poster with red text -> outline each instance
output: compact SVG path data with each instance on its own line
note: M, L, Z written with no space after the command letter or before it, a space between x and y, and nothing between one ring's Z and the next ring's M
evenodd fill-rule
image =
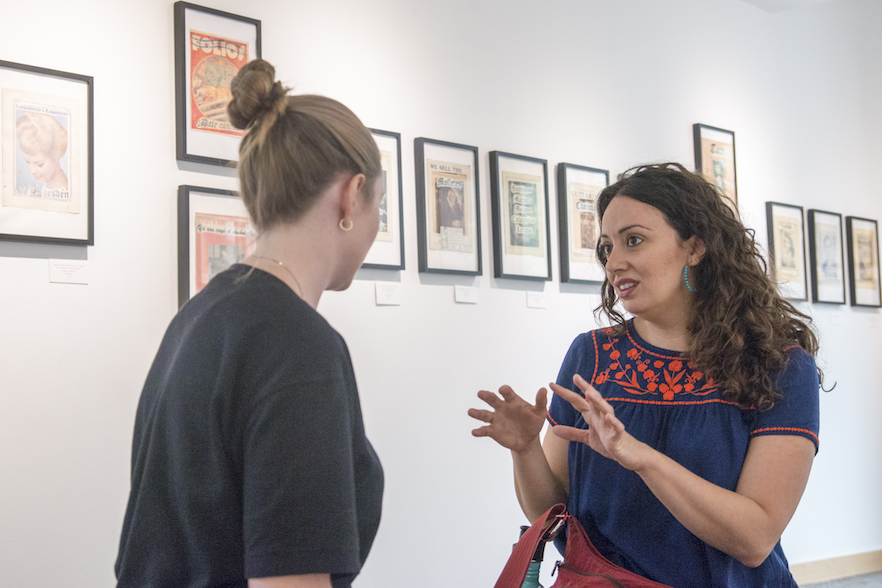
M232 265L242 261L253 252L256 234L249 218L213 214L195 213L195 244L196 265L195 270L196 292L200 291L212 278Z
M240 137L244 135L243 131L234 128L229 121L226 108L232 98L230 87L232 80L238 72L248 61L248 46L247 42L230 39L193 30L189 30L190 70L190 91L191 113L190 128L194 130Z

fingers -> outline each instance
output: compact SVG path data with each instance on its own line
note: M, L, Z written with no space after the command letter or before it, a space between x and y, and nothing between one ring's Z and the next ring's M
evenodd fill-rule
M490 429L489 425L488 426L480 427L471 431L471 434L475 437L486 437L491 436Z
M544 413L547 409L547 396L548 392L546 388L543 387L538 390L536 397L536 408L541 410Z
M469 409L467 412L468 416L480 421L487 423L492 422L493 412L491 411L479 409Z
M500 407L503 403L503 400L498 397L497 395L492 392L485 390L480 390L477 394L478 398L488 404L491 408L496 409Z
M573 380L576 385L584 394L585 399L591 406L595 407L603 414L610 415L614 414L613 408L606 401L598 391L578 374L574 374Z
M589 410L590 405L583 396L555 383L550 383L550 386L554 394L569 402L577 411L582 412Z
M514 399L519 398L511 387L507 385L502 385L498 390L499 393L505 401L510 401Z
M571 442L578 442L588 444L590 434L588 430L575 428L573 427L562 425L558 425L551 428L551 430L556 436Z

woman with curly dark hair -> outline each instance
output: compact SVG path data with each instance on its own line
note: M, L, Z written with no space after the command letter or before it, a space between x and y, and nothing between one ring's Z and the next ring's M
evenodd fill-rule
M540 445L539 436L546 413L546 389L540 390L532 406L504 385L498 395L483 390L478 394L493 410L471 410L469 415L488 424L473 431L474 436L489 436L513 452L517 496L526 515L533 520L557 502L566 502L603 555L622 567L671 586L733 587L795 586L779 539L801 499L818 445L819 374L814 359L819 346L806 317L778 295L752 236L710 183L675 163L634 168L600 194L597 204L602 226L596 252L606 271L599 309L614 326L577 336L563 362L547 417L553 433ZM619 304L633 318L627 319L618 309Z

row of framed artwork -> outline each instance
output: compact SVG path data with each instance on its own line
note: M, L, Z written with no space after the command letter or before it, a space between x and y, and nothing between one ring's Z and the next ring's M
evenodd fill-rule
M92 77L0 61L2 154L0 165L3 189L0 205L0 239L94 246L93 135L93 81ZM261 21L178 0L174 5L176 156L178 160L212 165L235 166L242 132L232 127L226 113L232 79L246 63L261 56ZM420 179L420 270L481 274L477 148L421 138L417 143ZM547 280L551 278L550 240L547 207L547 163L543 160L499 152L491 152L494 229L494 265L497 276ZM567 197L567 219L561 218L561 235L573 233L572 247L561 252L563 281L596 281L592 247L583 246L594 237L592 193L608 183L608 172L562 163L559 170L566 186L572 176L572 192ZM736 204L734 133L705 125L694 125L696 164ZM386 267L403 266L403 245L395 246L394 223L387 223L367 264ZM394 190L396 175L400 186L400 146L387 145L384 172ZM387 202L389 219L396 219L395 194ZM379 142L398 136L375 132Z
M418 137L413 145L416 164L418 259L420 272L466 275L482 275L482 253L479 160L477 147ZM545 160L492 150L490 156L494 273L495 277L534 280L552 280L552 269L547 167ZM243 204L234 191L186 186L179 186L179 298L182 303L202 288L215 274L250 255L255 233ZM562 282L591 283L603 280L603 271L594 257L598 226L595 202L598 193L609 184L609 171L564 163L558 165L560 253ZM379 232L363 264L364 268L398 270L405 268L402 162L400 133L371 129L381 155L384 194L381 200Z
M877 221L849 216L845 218L847 239L843 241L841 214L818 210L808 210L810 277L806 270L803 207L768 201L766 208L771 271L786 298L807 301L810 283L812 302L846 304L845 276L848 274L851 305L881 307ZM419 271L463 275L482 275L482 257L479 156L477 147L418 137L414 143ZM547 160L498 151L489 152L494 277L550 281L552 272ZM255 232L236 192L182 185L179 190L179 295L181 303L200 290L212 276L251 253ZM595 198L609 182L609 171L567 163L557 165L558 226L561 282L598 283L605 276L594 252L599 230ZM399 133L371 129L381 155L384 193L380 205L380 225L377 237L364 262L363 268L404 270L402 154ZM848 273L845 264L845 251L848 255Z
M843 247L842 214L812 209L808 210L808 231L809 273L806 272L803 207L775 202L766 202L766 209L769 249L772 274L778 283L782 295L792 300L807 300L810 274L811 300L817 303L846 304L846 251L847 257L848 292L851 306L882 307L882 292L880 285L878 223L874 220L851 216L845 216L845 245Z

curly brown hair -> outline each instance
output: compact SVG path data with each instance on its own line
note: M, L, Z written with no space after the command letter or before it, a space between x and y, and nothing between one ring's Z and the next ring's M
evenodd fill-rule
M788 358L787 348L796 344L815 357L818 350L818 340L810 326L811 319L779 295L775 283L766 275L766 265L755 242L754 231L746 228L714 186L676 162L635 167L623 173L618 182L601 191L597 203L600 219L615 196L628 197L658 209L683 241L695 236L705 244L706 251L700 262L692 269L690 281L694 289L692 314L688 327L691 339L686 355L694 366L716 380L726 400L764 410L772 407L778 394L770 375L786 366ZM615 307L619 297L607 278L601 287L602 303L594 312L605 314L614 325L624 328L626 319ZM604 252L598 242L597 255L602 264L607 265Z

